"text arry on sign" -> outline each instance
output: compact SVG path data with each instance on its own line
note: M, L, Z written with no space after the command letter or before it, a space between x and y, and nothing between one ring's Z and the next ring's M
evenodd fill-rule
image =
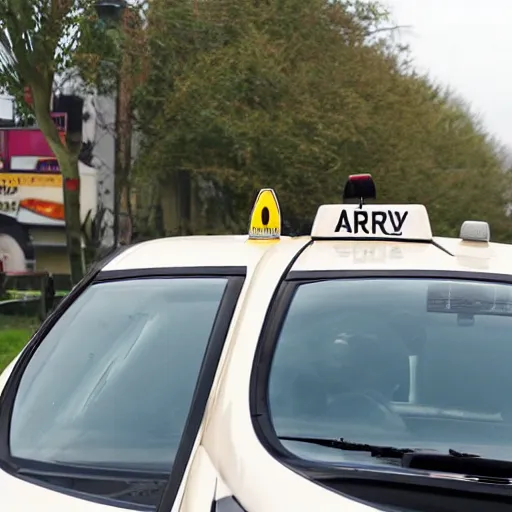
M380 211L375 210L367 211L362 209L356 210L350 210L342 209L335 230L336 234L342 231L353 234L381 235L386 236L402 236L402 229L409 213L408 211L392 211L394 210Z

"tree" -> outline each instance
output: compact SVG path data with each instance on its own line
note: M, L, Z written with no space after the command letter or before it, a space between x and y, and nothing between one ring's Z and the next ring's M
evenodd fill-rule
M116 97L114 134L115 132L114 211L117 215L114 221L114 243L126 243L131 236L132 217L130 195L130 179L132 159L132 143L134 138L133 127L133 100L134 90L144 80L145 67L145 45L144 12L145 4L144 0L140 2L134 1L124 8L119 20L101 20L82 28L81 44L78 53L85 62L82 69L87 71L87 81L94 85L98 94ZM97 37L100 30L103 37Z
M58 161L63 177L63 188L68 249L72 279L75 284L83 276L84 266L81 245L80 204L80 186L78 160L81 144L81 133L68 133L64 143L60 138L50 114L53 89L55 77L78 66L84 71L96 58L82 46L81 39L83 34L90 35L95 19L92 0L3 0L0 6L0 88L11 94L23 105L23 90L29 87L33 101L32 113ZM97 31L96 37L101 39L101 31Z
M220 0L216 2L153 0L148 16L149 76L139 93L139 119L144 141L137 165L148 182L147 168L152 170L154 188L166 194L162 201L176 219L168 233L244 231L252 199L258 188L269 186L276 188L285 216L303 231L320 204L339 200L347 174L372 171L378 183L379 202L417 202L427 204L436 234L454 234L467 216L492 220L495 237L502 239L507 236L504 192L507 186L497 148L467 109L441 88L412 71L409 52L395 44L389 36L387 13L374 3L320 0L287 0L263 3L253 0Z
M271 181L272 185L286 191L281 193L290 215L295 217L306 206L313 213L326 174L319 174L314 167L335 168L339 160L329 146L333 140L357 137L356 117L353 123L343 122L350 110L358 108L349 95L344 99L332 77L336 71L331 63L343 60L338 55L340 34L332 28L335 23L343 24L344 37L355 40L363 30L370 32L381 13L368 3L358 3L348 12L322 1L306 2L295 0L261 5L251 0L237 2L225 0L218 2L153 2L148 19L151 59L149 76L139 108L142 118L141 127L146 143L139 160L155 171L164 170L163 183L171 184L168 201L179 203L179 198L172 194L185 170L193 171L196 178L215 182L216 192L225 191L229 198L226 202L215 192L208 203L222 204L221 212L214 204L200 215L204 221L202 229L195 223L193 230L241 229L238 206L245 203L259 183ZM309 189L306 201L298 199L294 185ZM354 24L355 17L366 15L364 24ZM353 51L349 45L342 45L343 56ZM347 109L343 114L339 111L343 103Z

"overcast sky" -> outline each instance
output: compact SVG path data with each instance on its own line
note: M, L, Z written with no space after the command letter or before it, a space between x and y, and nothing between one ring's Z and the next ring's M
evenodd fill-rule
M400 39L410 44L417 67L428 72L441 82L450 85L472 104L474 111L481 115L486 127L503 142L512 147L512 0L382 0L390 9L397 24L411 26L400 30ZM9 103L0 99L0 117L10 116L11 110Z
M512 0L383 0L392 12L395 20L400 25L410 25L410 28L401 29L400 36L403 41L409 43L416 63L421 70L425 70L441 82L450 85L472 104L474 111L480 115L487 129L512 148Z

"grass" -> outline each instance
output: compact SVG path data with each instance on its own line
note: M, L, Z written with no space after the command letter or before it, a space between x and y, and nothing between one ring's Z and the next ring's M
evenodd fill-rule
M38 297L42 294L40 291L29 290L25 291L19 290L6 290L6 300L11 300ZM70 292L62 291L56 291L54 296L61 297L65 296Z
M38 320L33 318L4 316L0 315L0 373L12 361L28 341L38 326Z

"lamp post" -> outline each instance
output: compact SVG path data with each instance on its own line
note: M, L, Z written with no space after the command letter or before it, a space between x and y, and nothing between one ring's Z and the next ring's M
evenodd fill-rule
M120 175L120 166L121 164L119 156L120 150L120 135L119 114L121 91L121 78L120 67L118 67L116 75L116 100L114 116L115 126L114 155L114 184L113 197L114 201L113 208L114 223L113 227L114 249L119 246L119 221L120 199L119 181ZM97 0L95 4L95 9L99 19L109 27L118 26L123 18L123 14L127 6L126 0Z

